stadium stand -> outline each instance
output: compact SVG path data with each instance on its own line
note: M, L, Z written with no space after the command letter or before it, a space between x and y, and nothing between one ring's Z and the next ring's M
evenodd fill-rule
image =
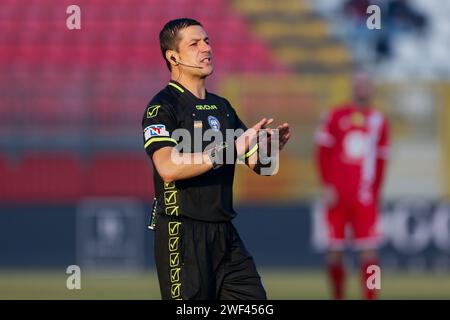
M447 40L450 35L450 22L448 18L450 11L450 3L445 1L441 2L437 5L431 1L409 0L406 5L419 17L418 27L400 29L391 27L389 20L388 4L398 2L394 0L386 1L372 0L368 2L380 6L382 21L381 30L377 33L383 35L388 34L390 41L390 54L376 63L370 62L367 66L375 73L377 78L386 80L403 81L413 78L417 80L441 80L450 78L450 67L448 63L448 57L450 53L450 44ZM353 26L346 22L347 17L342 13L342 8L347 0L317 0L312 2L315 11L327 19L332 35L346 42L354 34L348 30ZM372 39L375 44L376 38L366 38Z
M214 44L214 53L217 63L216 72L222 76L232 72L255 73L284 73L288 68L276 59L266 43L251 31L249 23L224 0L202 0L193 5L191 1L184 0L78 1L77 5L81 8L81 30L67 30L66 25L66 8L73 3L66 0L56 2L49 0L20 2L7 0L0 3L0 43L0 94L2 101L0 105L0 192L1 200L5 202L72 202L86 196L133 196L148 199L152 196L151 167L142 149L139 126L143 110L150 97L167 82L168 74L159 49L158 34L164 23L175 17L188 16L196 18L204 24ZM17 155L18 161L5 161L10 154ZM212 77L210 87L215 88L218 82Z
M346 71L351 64L351 55L345 46L330 33L327 20L317 14L309 1L288 0L281 2L276 2L268 0L235 1L233 2L235 8L247 16L251 22L256 33L268 40L276 56L296 70L302 72L339 72Z
M73 203L81 198L90 197L135 197L143 200L148 199L153 192L152 175L152 167L148 160L139 153L98 152L90 158L81 158L78 154L71 152L48 152L41 151L26 153L20 161L12 161L4 157L0 157L0 201L8 203Z
M52 0L19 4L14 2L13 10L8 10L8 0L1 5L3 19L0 23L3 32L0 52L2 79L6 86L2 89L10 94L3 106L7 106L10 100L24 101L23 93L32 100L36 113L48 120L63 118L67 112L77 120L89 116L91 109L96 109L95 97L105 100L111 113L121 112L121 116L129 116L129 121L134 121L141 113L149 94L162 86L168 78L156 38L163 23L176 16L193 16L204 22L214 42L215 52L219 72L247 71L254 72L283 70L282 65L273 58L266 45L250 34L247 22L233 12L226 1L203 1L201 6L192 6L186 1L131 1L130 5L117 1L80 1L82 12L82 30L70 31L65 28L65 16L61 14L69 1L60 1L57 6ZM22 83L25 92L17 92L17 83ZM240 47L244 43L246 47L245 57ZM127 110L123 113L124 101L128 101ZM221 24L217 24L217 15L221 15ZM10 77L15 78L17 82L8 81ZM130 101L133 97L140 98ZM108 111L102 110L100 114Z
M67 153L55 153L51 152L39 153L31 152L24 155L19 164L12 165L7 166L3 177L0 182L1 197L4 202L24 203L31 202L66 202L75 201L80 198L83 187L83 171L76 155Z
M98 197L100 196L137 197L141 199L148 199L153 192L152 173L152 168L150 163L141 153L135 154L130 153L122 154L108 152L95 155L89 167L89 172L86 180L88 181L87 192L88 195Z

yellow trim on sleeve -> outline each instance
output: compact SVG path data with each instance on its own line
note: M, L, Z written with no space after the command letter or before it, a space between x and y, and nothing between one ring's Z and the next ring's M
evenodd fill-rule
M177 141L175 139L163 137L153 137L155 138L150 138L144 145L144 149L146 149L150 144L154 142L169 141L174 143L177 144Z
M169 81L169 85L174 87L180 91L180 92L184 93L184 89L177 85L177 84L170 82Z
M256 144L253 148L248 151L244 156L244 160L245 159L249 157L255 153L258 149L258 144Z

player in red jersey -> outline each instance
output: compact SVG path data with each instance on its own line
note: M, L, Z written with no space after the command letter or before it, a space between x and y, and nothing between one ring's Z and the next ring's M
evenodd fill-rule
M376 299L376 291L367 287L366 282L371 273L366 270L371 265L378 265L377 254L377 247L380 241L380 235L377 229L378 213L378 202L389 149L388 123L384 115L379 111L373 108L370 103L373 91L371 83L366 75L361 73L354 76L353 89L354 98L353 102L333 109L324 117L315 137L317 148L317 162L323 187L324 202L327 210L326 216L329 240L329 248L327 256L327 267L335 299L344 299L345 270L343 263L343 253L346 243L348 226L352 233L352 245L360 251L361 270L364 298L369 299Z

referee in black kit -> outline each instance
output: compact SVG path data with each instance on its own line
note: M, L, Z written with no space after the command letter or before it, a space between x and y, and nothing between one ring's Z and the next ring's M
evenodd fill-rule
M274 119L263 119L248 130L227 100L205 90L205 79L213 73L212 52L207 34L200 23L191 19L184 18L169 21L160 32L160 45L162 53L171 74L171 79L167 86L154 97L146 108L142 122L145 150L153 163L155 192L154 214L151 223L155 230L155 258L162 299L204 300L251 299L266 300L266 294L252 257L246 249L231 221L237 215L233 208L232 189L236 159L241 160L258 174L271 175L278 169L277 155L290 137L290 128L286 122L274 130L267 127Z

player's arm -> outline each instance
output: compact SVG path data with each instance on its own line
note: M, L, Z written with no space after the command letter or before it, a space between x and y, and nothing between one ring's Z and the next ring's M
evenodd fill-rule
M332 168L331 166L333 154L333 149L335 145L336 139L333 132L332 123L332 113L325 115L325 116L315 134L316 158L316 163L318 168L319 176L321 181L324 186L332 185Z
M335 131L333 127L333 115L331 112L325 115L320 125L315 134L315 144L316 152L315 150L316 163L322 187L322 192L323 200L329 205L333 205L337 199L337 191L333 180L332 163L336 141Z
M384 119L380 137L377 146L376 174L374 184L374 188L375 194L378 194L384 179L386 168L390 150L389 127L388 123L386 119Z

